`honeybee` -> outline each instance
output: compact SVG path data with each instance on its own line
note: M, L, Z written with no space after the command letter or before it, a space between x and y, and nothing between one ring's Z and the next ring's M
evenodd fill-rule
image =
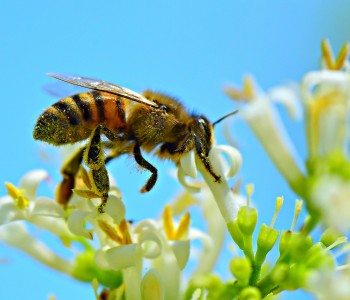
M80 93L61 99L43 112L38 119L33 132L34 139L43 141L58 146L87 140L86 145L64 164L61 170L63 179L58 188L56 198L59 203L66 206L71 196L77 174L83 161L89 169L88 173L92 191L102 199L98 210L102 213L108 197L109 185L109 179L105 164L111 160L123 154L132 154L140 167L151 172L151 175L140 192L149 192L157 182L158 170L142 156L141 150L148 152L155 150L155 155L162 159L169 159L178 164L181 157L193 149L195 149L201 161L216 182L220 182L220 176L215 173L208 157L213 140L213 126L236 111L229 114L212 123L205 116L187 112L185 108L178 100L160 93L147 90L142 95L128 89L101 80L84 77L58 74L47 74L52 77L65 82L91 89L86 92ZM109 154L105 157L104 149L110 149ZM106 137L107 141L101 138L102 134Z

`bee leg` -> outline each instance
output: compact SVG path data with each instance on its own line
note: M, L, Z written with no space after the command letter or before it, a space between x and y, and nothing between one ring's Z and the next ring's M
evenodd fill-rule
M195 142L195 147L198 155L204 166L207 170L213 177L215 180L215 182L220 182L221 180L221 176L217 175L214 171L207 155L203 148L203 146L200 140L197 136L196 134L192 134Z
M124 154L131 153L132 153L134 145L134 143L125 143L125 141L121 141L120 143L114 143L111 148L112 148L112 150L105 159L105 164L106 164L112 160Z
M89 178L92 185L92 191L101 196L102 201L98 209L100 213L103 213L108 198L109 184L109 180L108 173L105 167L104 153L103 148L103 144L101 138L101 132L102 126L99 126L92 132L90 140L84 152L84 156L83 156L85 164L90 168L89 174Z
M69 160L65 162L60 171L62 175L63 179L61 183L58 186L56 190L56 201L60 204L65 207L69 200L72 195L72 191L75 185L75 178L78 172L83 159L83 153L86 147L83 147L72 156Z
M192 140L192 135L187 135L186 137L179 142L175 143L165 143L161 145L160 149L160 153L168 152L170 154L180 154L184 153L188 149L189 145ZM180 145L181 141L183 143Z
M103 213L107 202L108 197L109 185L109 180L108 173L104 165L101 168L94 170L93 169L89 171L89 177L92 184L92 191L93 191L101 197L101 203L98 208L99 213Z
M156 183L158 175L158 170L152 165L147 161L144 159L141 153L140 145L136 143L134 147L133 152L136 162L143 168L144 168L148 170L153 174L151 176L146 183L141 189L140 192L142 193L150 191Z

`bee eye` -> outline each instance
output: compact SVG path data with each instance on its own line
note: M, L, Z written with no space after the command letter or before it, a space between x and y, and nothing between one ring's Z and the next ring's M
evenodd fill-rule
M206 123L204 119L200 118L199 117L198 122L204 129L206 127Z
M168 110L168 109L165 105L161 105L159 108L159 109L164 111L167 112Z

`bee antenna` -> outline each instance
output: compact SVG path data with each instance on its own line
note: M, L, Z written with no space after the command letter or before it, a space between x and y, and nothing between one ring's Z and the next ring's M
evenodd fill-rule
M216 121L211 124L214 126L226 118L235 114L239 112L239 110L236 110L232 112L226 115L225 115Z

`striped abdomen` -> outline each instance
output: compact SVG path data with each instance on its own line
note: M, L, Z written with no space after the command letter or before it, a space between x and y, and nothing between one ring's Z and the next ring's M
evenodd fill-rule
M104 125L105 127L114 132L122 131L126 127L125 112L125 101L118 96L100 91L92 91L74 95L70 97L64 98L54 104L46 110L38 119L33 134L35 139L41 140L55 145L59 145L81 141L88 138L93 130L100 124Z

